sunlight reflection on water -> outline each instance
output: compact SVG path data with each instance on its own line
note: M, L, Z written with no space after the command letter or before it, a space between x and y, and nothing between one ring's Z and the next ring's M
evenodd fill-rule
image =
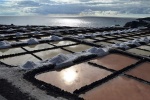
M95 27L110 26L118 24L122 26L127 22L135 20L135 18L123 18L107 17L55 17L39 16L0 16L0 24L7 24L24 25L40 25L57 26L65 26L82 27Z
M78 75L75 68L70 68L72 69L63 70L61 74L62 77L63 75L63 79L65 83L69 85L70 83L70 85L77 79Z
M59 26L72 26L72 27L76 26L80 26L88 24L90 24L90 22L81 20L82 19L55 19L55 24L57 24Z

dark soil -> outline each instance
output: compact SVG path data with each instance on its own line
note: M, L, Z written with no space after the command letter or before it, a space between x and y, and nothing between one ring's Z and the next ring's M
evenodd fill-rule
M34 98L29 95L30 94L23 93L17 88L11 84L11 83L4 79L0 79L0 94L8 100L38 100Z

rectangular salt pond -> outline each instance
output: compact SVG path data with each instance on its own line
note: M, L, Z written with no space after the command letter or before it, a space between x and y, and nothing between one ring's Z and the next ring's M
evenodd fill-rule
M76 42L70 41L60 41L56 42L50 42L50 43L55 45L58 46L63 46L72 44L76 44Z
M130 39L120 38L122 39L117 39L122 41L126 42L131 40Z
M112 73L101 69L92 66L87 63L80 63L82 64L75 65L68 68L64 69L60 71L52 71L43 73L35 76L36 79L40 80L53 85L57 87L59 87L59 88L72 93L77 89L78 89L86 85L88 85L107 76L108 75Z
M113 42L114 44L117 43L122 43L122 41L114 40L110 40L106 42Z
M50 36L41 36L41 39L46 39L50 38Z
M103 40L106 38L101 37L97 37L93 39Z
M66 51L61 49L51 49L53 50L41 51L43 52L33 53L44 60L49 59L57 55L62 53L63 54L68 54L70 53Z
M64 48L71 51L75 52L79 52L84 51L92 47L87 45L82 44L78 44L80 45L77 45L65 47Z
M21 39L18 41L25 42L29 40L30 39Z
M84 39L84 41L92 42L97 40L89 39Z
M102 42L96 42L96 44L105 46L113 44L114 43Z
M132 79L121 76L118 77L100 86L96 87L89 91L84 94L80 95L80 97L82 97L86 100L150 100L150 95L149 97L150 89L150 85L145 84Z
M24 54L26 55L12 57L4 59L0 59L0 61L9 65L13 65L16 66L21 65L27 62L28 61L38 62L39 60L33 56L29 54Z
M139 65L135 68L126 73L127 74L140 78L150 82L150 62L146 62L144 63L143 63Z
M136 49L131 49L127 50L128 52L136 54L145 56L149 56L150 54L150 52L142 50L137 49L135 48Z
M102 36L105 38L110 38L110 39L115 37L111 36Z
M131 57L125 56L126 55L116 54L111 54L107 55L103 57L96 59L90 61L99 65L101 65L108 68L116 70L119 70L124 68L128 66L137 62L138 60Z
M55 46L53 46L45 43L43 44L31 45L23 47L29 51L32 51L42 49L51 48Z
M150 46L142 46L138 47L138 48L150 51Z
M0 56L4 55L8 55L13 54L25 52L23 49L19 48L11 48L9 49L0 49Z

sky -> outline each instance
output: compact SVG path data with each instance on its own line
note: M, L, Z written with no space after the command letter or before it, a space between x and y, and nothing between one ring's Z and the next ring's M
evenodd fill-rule
M131 16L150 16L150 0L0 0L0 16L17 16L36 15L70 15L89 16Z

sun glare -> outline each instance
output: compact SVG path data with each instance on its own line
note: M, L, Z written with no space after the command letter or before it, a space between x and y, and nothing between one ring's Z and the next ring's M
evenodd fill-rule
M66 84L71 84L75 81L77 77L77 73L76 73L75 69L67 69L69 70L65 70L62 74L63 74L63 80L64 80Z

